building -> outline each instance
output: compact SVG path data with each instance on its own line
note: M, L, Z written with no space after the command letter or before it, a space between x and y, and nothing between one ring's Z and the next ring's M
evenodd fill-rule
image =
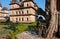
M2 4L0 2L0 22L4 22L7 21L6 17L8 17L8 9L5 7L2 8Z
M10 4L10 21L13 22L25 22L26 24L26 22L30 23L31 22L35 22L36 21L36 17L37 15L36 10L38 9L38 5L37 7L36 2L35 4L33 0L20 0L19 4L17 0L12 0Z

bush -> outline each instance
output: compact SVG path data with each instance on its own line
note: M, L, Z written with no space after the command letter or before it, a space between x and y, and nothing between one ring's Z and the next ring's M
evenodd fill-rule
M3 22L1 23L0 21L0 25L10 25L14 23L11 22Z
M13 23L9 22L11 23L2 23L0 24L9 25L9 27L7 29L12 31L10 31L11 39L17 39L15 35L18 35L16 34L21 33L28 30L35 30L36 22L30 23Z
M27 26L23 25L21 26L17 26L16 28L16 32L20 33L26 31L27 30Z
M17 39L17 38L12 30L10 33L11 36L9 37L12 39Z

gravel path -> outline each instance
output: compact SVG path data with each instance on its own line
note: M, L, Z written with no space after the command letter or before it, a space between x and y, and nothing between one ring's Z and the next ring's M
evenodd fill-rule
M42 39L44 39L40 37L40 38L37 37L37 36L30 34L32 33L27 32L23 32L23 33L17 35L18 39Z
M26 32L22 32L24 33L17 34L17 38L20 39L49 39L51 38L45 38L39 37L36 35L30 33L32 32L27 31ZM53 37L52 39L60 39L60 38L57 38Z

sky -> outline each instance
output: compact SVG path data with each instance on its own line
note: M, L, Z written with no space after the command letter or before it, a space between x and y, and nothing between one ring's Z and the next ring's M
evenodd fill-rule
M45 0L34 0L34 1L38 6L39 7L43 9L44 11L45 9ZM9 8L10 5L9 5L11 1L12 0L0 0L1 4L2 2L2 7L7 7L9 10L10 6Z

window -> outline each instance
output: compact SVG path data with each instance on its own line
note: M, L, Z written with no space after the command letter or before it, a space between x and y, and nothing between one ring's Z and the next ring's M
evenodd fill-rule
M14 6L11 7L14 8Z
M28 15L28 11L27 9L27 13Z
M27 8L29 6L27 2Z
M16 22L18 22L18 18L16 18Z
M19 20L20 21L21 21L20 17Z
M24 14L23 10L22 13L23 14Z
M28 22L28 17L27 20Z
M23 21L24 21L23 17L22 20Z
M16 10L16 15L18 15L18 12Z
M20 10L19 13L20 14L21 14Z

